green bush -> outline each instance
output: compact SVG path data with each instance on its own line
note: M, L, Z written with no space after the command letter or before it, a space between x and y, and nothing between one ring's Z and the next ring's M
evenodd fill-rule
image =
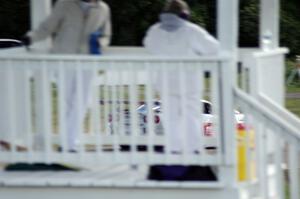
M259 34L259 22L258 24L259 19L259 15L258 0L246 0L241 2L240 7L240 16L239 41L239 45L242 47L257 47L259 44L258 40Z
M164 0L128 0L124 1L116 0L107 0L107 2L111 8L112 12L113 29L113 33L112 45L122 45L137 46L142 45L142 40L148 28L160 19L158 17L161 12L164 4ZM189 2L192 10L191 15L191 20L196 23L203 26L215 35L216 30L215 23L215 0L202 0L194 1L190 0Z
M29 5L29 0L8 0L4 1L5 0L1 1L0 12L0 38L4 38L19 39L28 30L30 26Z
M290 52L289 56L293 58L296 54L300 54L300 16L297 15L299 14L295 14L289 9L286 10L282 9L281 12L281 17L280 42L281 46L289 47L290 51Z
M136 46L140 45L145 33L149 26L158 21L158 16L162 9L165 0L103 0L108 3L112 10L113 30L113 34L112 45L131 45ZM8 1L2 1L0 8L0 38L19 38L28 31L30 26L29 5L30 0L10 0ZM287 1L281 1L281 35L280 40L281 46L285 46L290 49L292 58L296 54L300 54L300 14L299 10L300 4L300 0L291 0ZM259 0L242 0L240 3L240 33L239 42L241 47L249 47L258 46L259 14L259 10L258 6ZM216 0L186 0L190 5L192 10L191 15L191 20L196 23L204 27L215 36L216 32Z

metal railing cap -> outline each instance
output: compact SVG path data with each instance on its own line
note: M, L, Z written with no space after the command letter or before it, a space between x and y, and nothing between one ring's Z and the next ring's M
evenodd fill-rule
M69 55L47 54L32 54L28 53L20 54L6 54L8 53L2 54L0 52L0 60L29 60L60 61L92 61L105 62L109 61L120 62L173 62L208 62L225 61L229 61L232 56L225 54L214 55L206 56L187 56L177 57L165 56L141 55L135 56L129 55L131 56L121 55L120 56L114 55L104 55L100 56L84 55Z
M279 48L271 49L267 51L260 51L256 52L253 54L255 58L260 58L272 56L277 55L283 55L289 53L289 49L287 48L281 47L283 48Z

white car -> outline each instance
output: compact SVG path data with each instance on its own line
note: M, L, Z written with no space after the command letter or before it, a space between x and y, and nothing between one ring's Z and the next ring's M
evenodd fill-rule
M5 49L10 48L19 47L23 45L21 41L13 39L0 39L0 49Z
M205 146L206 149L212 149L212 150L217 148L217 134L216 130L213 125L215 122L215 117L212 113L212 103L206 100L201 100L203 108L202 122L203 130L203 134ZM157 135L163 135L164 129L162 119L162 110L160 101L154 101L152 108L154 119L153 117L154 131ZM147 133L148 123L148 107L146 103L142 103L136 110L138 115L138 124L140 131L139 133L142 135ZM128 135L132 132L131 125L130 111L126 109L123 112L123 131ZM244 128L244 115L239 112L240 111L235 110L234 113L237 126L237 130L240 130ZM111 134L114 130L113 120L111 114L110 116L109 125ZM117 111L117 115L121 112ZM120 121L118 116L117 121ZM117 129L119 128L114 127Z

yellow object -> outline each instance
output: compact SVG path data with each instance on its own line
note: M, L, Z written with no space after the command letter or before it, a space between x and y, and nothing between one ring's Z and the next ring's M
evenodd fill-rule
M256 175L255 176L256 171L255 156L254 150L255 148L255 135L253 129L247 130L246 132L245 128L238 128L237 131L237 163L238 177L238 181L243 182L241 181L246 181L251 179L255 179ZM249 152L246 151L249 149Z

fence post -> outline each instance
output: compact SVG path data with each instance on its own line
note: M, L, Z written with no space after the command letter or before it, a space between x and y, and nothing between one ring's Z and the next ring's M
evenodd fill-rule
M30 5L31 23L31 28L32 30L37 29L41 22L46 19L46 17L50 14L51 10L51 0L30 0ZM43 49L48 49L50 46L51 41L52 40L48 39L47 40L35 43L34 46L34 48Z
M237 70L237 57L238 35L238 20L239 0L218 0L217 4L218 8L217 14L218 18L218 38L221 44L222 52L230 53L231 57L230 61L222 62L220 66L220 81L221 93L220 102L221 112L220 116L221 120L221 126L223 138L223 144L224 166L220 168L220 176L225 183L229 186L234 186L236 179L236 157L234 117L233 89L236 84Z

